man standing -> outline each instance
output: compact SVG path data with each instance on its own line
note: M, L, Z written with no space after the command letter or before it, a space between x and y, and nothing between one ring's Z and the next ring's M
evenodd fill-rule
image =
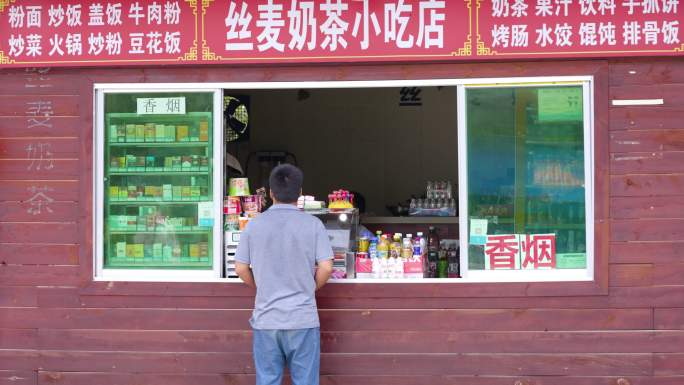
M242 234L235 258L237 274L247 285L256 289L255 307L250 322L253 329L253 355L255 364L257 385L281 385L284 367L287 364L294 385L318 385L320 361L320 326L314 292L326 284L331 275L333 254L327 233L320 219L300 211L295 205L302 191L303 173L295 166L284 164L275 168L269 177L270 193L274 205L249 223Z

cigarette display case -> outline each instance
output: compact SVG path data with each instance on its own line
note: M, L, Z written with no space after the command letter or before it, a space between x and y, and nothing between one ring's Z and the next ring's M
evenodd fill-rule
M217 92L175 93L136 93L118 92L102 94L102 122L99 169L101 173L98 212L101 216L98 221L100 239L98 265L101 275L114 274L128 274L146 276L154 274L215 278L220 276L221 237L220 228L222 185L220 181L220 143L221 130L217 128L215 108Z

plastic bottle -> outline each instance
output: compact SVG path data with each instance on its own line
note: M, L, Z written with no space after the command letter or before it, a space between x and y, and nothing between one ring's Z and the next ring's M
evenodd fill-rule
M382 265L381 263L382 259L380 258L376 258L372 259L372 274L373 278L377 279L382 278Z
M400 279L404 277L404 262L403 258L396 258L394 262L393 278L398 279Z
M448 269L449 265L447 257L447 250L445 249L440 249L437 267L437 277L440 278L447 278L448 276Z
M406 260L410 259L413 255L413 247L412 236L411 234L407 234L407 235L403 240L402 244L401 257L402 259Z
M390 245L386 235L381 235L377 248L378 250L378 258L383 259L388 259L389 257L389 247Z
M418 232L416 236L412 241L413 245L413 255L416 256L422 256L423 252L423 246L422 242L423 242L422 232Z
M439 256L439 243L440 245L439 237L436 230L434 226L430 226L429 229L427 248L428 252L427 257L428 266L427 267L427 278L437 278L437 267Z
M453 246L448 249L447 253L448 265L448 278L460 278L460 268L459 251L458 246Z
M379 258L378 257L378 238L376 237L372 237L370 241L368 253L370 258L375 259Z
M390 245L389 253L390 258L400 258L401 256L402 245L401 236L399 233L395 233L393 237L393 239Z

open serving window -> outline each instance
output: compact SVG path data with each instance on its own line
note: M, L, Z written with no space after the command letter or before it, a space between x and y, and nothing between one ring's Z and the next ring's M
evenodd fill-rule
M328 230L335 254L335 282L390 282L585 281L594 279L593 242L593 179L592 78L556 78L343 82L192 84L150 85L150 90L140 91L126 85L97 85L97 208L96 277L103 279L181 280L235 279L233 256L245 224L268 207L268 176L272 167L285 162L300 166L306 175L300 207L321 219Z

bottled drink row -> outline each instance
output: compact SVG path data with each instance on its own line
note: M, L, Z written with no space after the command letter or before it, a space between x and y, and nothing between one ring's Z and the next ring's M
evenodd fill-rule
M460 273L459 261L458 242L440 242L436 227L430 227L426 238L422 232L417 232L415 237L411 234L394 233L393 235L379 231L372 238L363 237L359 239L357 258L357 278L458 278Z

